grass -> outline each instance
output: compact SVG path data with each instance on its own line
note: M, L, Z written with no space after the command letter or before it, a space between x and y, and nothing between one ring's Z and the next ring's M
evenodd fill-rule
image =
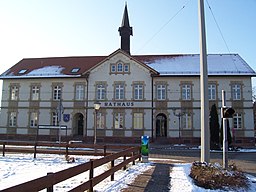
M194 162L192 165L190 175L196 185L207 189L228 189L232 188L233 189L244 188L244 189L248 188L248 181L246 177L243 173L243 172L239 170L235 164L233 164L229 165L227 169L223 169L218 163L213 164L204 162Z

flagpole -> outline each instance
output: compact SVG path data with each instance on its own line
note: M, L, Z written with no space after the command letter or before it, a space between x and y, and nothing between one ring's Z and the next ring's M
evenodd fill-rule
M201 100L201 162L209 162L210 160L210 146L209 125L209 109L208 88L208 80L207 59L206 42L205 27L204 6L204 0L198 0L199 18L199 22L200 42L200 86L201 92L200 90Z

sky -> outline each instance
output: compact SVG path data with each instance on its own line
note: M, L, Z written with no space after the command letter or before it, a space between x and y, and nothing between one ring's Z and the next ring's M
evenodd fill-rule
M150 54L200 54L199 37L198 14L198 0L123 0L56 0L0 0L0 75L23 58L53 57L109 55L120 47L120 37L118 32L118 28L121 24L125 4L127 2L130 24L133 28L133 35L131 38L131 55ZM256 71L256 0L205 0L205 14L207 49L207 53L237 53Z

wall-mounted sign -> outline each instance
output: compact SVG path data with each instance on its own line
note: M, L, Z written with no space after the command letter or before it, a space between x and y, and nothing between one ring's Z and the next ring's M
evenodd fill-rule
M69 122L70 118L70 114L63 114L63 121L65 122Z
M132 102L104 102L104 106L107 107L133 107L134 105L134 103Z

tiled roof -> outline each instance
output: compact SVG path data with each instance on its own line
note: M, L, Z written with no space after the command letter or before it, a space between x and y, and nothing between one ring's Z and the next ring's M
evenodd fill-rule
M95 56L73 57L63 57L41 58L33 58L23 59L0 76L1 79L12 78L31 78L54 77L76 77L80 76L94 67L98 65L108 57L111 57L112 53L110 56ZM186 54L184 55L135 55L130 57L138 61L143 65L147 66L151 69L157 71L162 76L190 76L194 75L198 76L200 73L200 65L199 54ZM226 75L236 75L255 76L256 74L252 68L237 54L210 54L207 56L208 70L208 74L221 76ZM70 72L75 68L79 69L78 71ZM118 49L114 54L120 51L119 50Z
M1 78L8 77L10 78L15 76L19 77L24 76L28 77L32 77L37 75L40 76L38 73L33 73L33 71L41 69L49 69L48 74L46 70L42 75L51 74L55 74L51 71L49 67L56 67L56 66L62 69L61 73L62 75L71 76L79 76L81 75L95 65L106 58L108 56L85 56L83 57L63 57L41 58L33 58L23 59L4 73L0 76L3 77ZM80 69L76 72L70 72L75 68L79 68ZM26 70L26 72L21 74L19 72L22 70Z

